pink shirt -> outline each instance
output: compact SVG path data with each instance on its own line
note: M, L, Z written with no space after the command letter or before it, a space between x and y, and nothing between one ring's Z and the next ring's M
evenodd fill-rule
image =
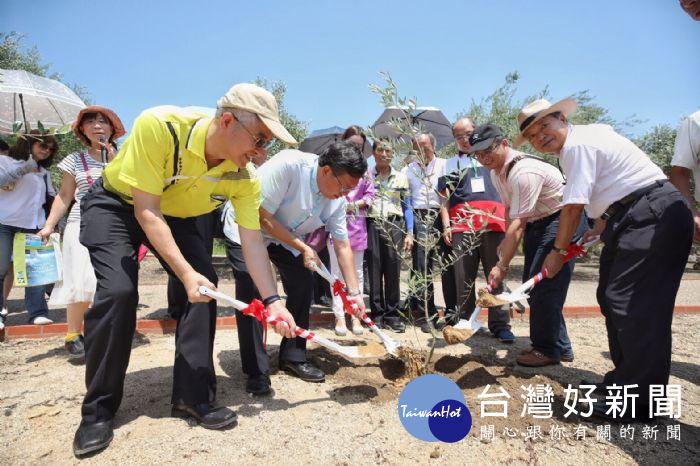
M506 180L506 173L510 162L517 156L524 153L509 148L503 167L497 174L495 170L491 170L491 178L506 206L510 218L527 218L528 222L535 221L553 214L561 209L564 186L564 179L560 171L549 163L530 158L524 158L515 163Z

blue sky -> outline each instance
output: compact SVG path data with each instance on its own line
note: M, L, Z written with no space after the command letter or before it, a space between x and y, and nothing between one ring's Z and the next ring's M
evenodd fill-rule
M368 90L368 83L382 84L378 71L390 71L403 96L417 96L419 105L440 107L449 119L498 88L509 71L519 71L519 99L549 86L554 100L587 88L619 120L635 114L648 122L631 129L637 135L660 123L676 125L680 118L700 108L699 62L700 22L691 21L675 0L499 1L363 1L346 2L298 1L154 1L2 0L0 30L25 33L24 45L36 45L53 72L61 72L66 81L85 86L94 102L115 109L128 128L142 109L161 104L212 106L231 85L261 77L287 83L286 107L312 130L336 125L371 124L383 110L377 96Z

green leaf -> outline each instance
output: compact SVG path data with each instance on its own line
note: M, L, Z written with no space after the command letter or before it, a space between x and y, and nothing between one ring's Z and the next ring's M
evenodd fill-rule
M38 120L37 122L37 126L39 131L41 135L47 134L47 132L44 126L41 121Z
M13 124L12 128L12 132L14 133L18 133L22 127L23 126L23 122L19 121L15 121Z

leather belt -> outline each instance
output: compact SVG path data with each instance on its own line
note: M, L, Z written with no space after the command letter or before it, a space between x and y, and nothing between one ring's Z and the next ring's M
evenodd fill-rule
M602 220L607 220L624 208L630 205L643 196L653 190L664 185L669 180L665 179L663 180L657 180L651 184L637 190L636 190L610 205L601 216Z

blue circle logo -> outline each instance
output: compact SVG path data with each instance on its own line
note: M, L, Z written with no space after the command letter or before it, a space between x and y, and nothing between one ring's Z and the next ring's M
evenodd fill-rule
M407 432L416 438L428 442L440 441L450 443L462 440L470 431L472 424L471 414L465 404L466 400L460 388L451 380L445 376L434 374L427 374L412 380L403 390L399 399L398 408L399 419Z

